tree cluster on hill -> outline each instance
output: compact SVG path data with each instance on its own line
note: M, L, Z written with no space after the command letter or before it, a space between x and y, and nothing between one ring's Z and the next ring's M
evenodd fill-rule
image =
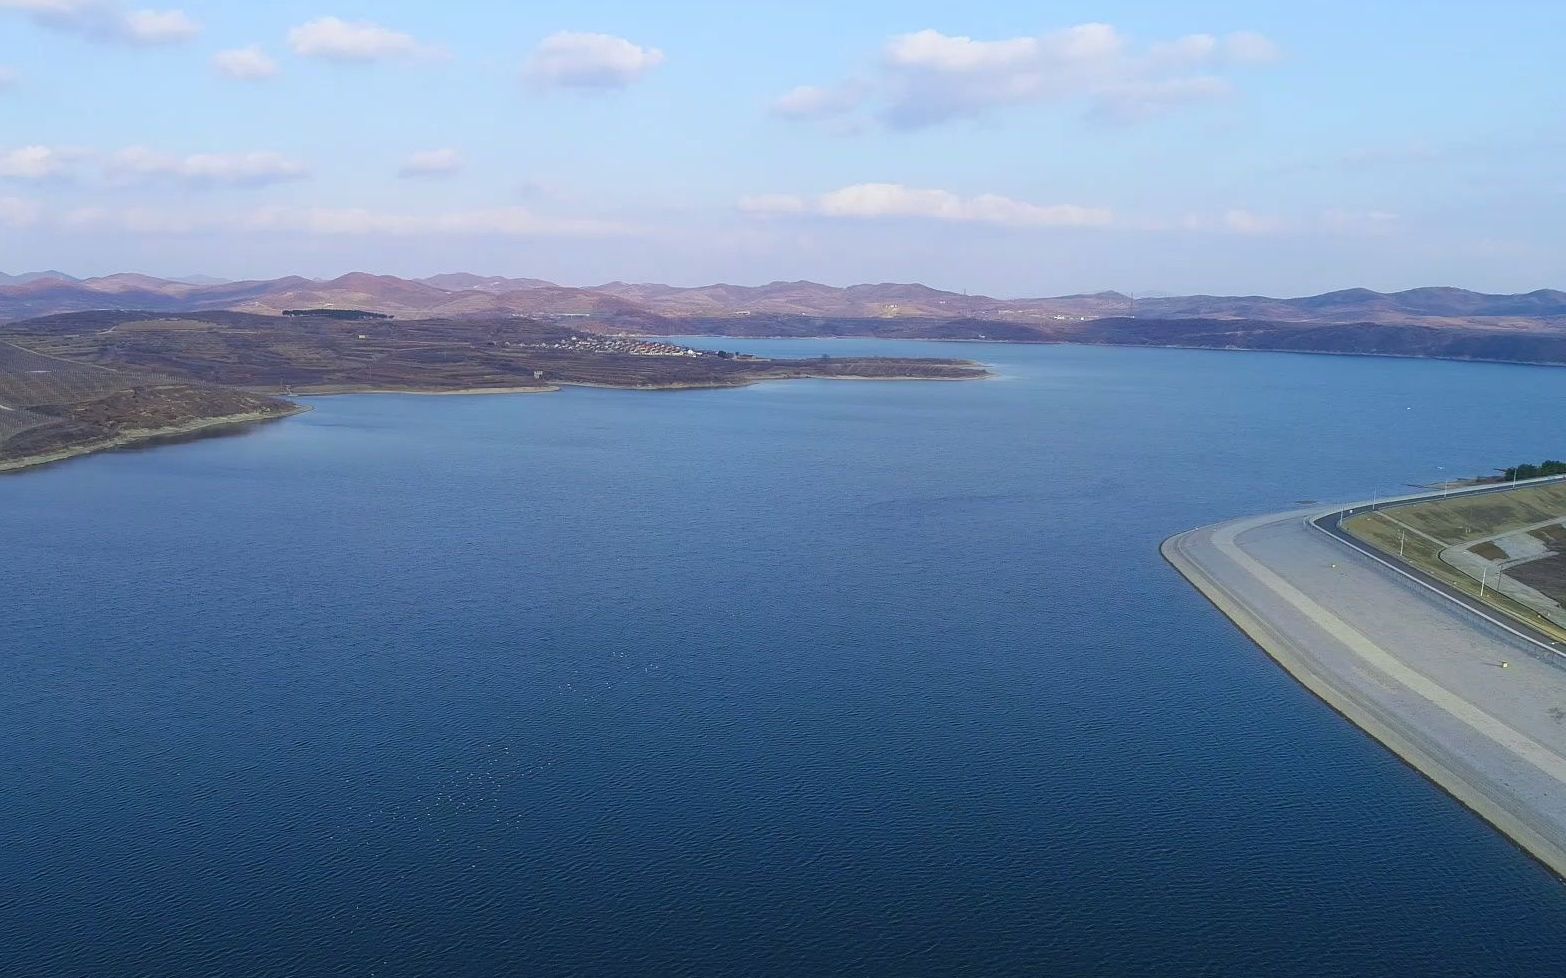
M360 320L388 320L394 318L390 315L371 311L352 309L324 308L314 309L291 309L283 311L283 315L289 317L305 317L324 318L355 321Z
M1503 469L1503 481L1517 481L1556 475L1566 475L1566 462L1558 460L1546 460L1538 464L1523 464Z

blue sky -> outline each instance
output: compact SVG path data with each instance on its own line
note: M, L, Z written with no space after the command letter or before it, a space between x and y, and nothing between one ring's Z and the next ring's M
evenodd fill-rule
M413 276L460 269L588 284L614 279L692 284L807 278L825 282L910 281L1007 296L1099 291L1299 294L1358 285L1386 289L1445 283L1499 292L1565 286L1566 78L1555 48L1566 29L1566 4L1555 2L1248 3L610 2L268 2L0 0L0 269L267 277L366 270Z

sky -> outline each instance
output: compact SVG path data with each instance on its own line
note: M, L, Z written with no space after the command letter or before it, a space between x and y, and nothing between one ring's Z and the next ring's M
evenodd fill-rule
M1296 295L1360 286L1386 290L1445 284L1503 293L1566 285L1566 70L1559 57L1566 5L1556 0L1335 2L930 2L915 0L680 2L224 0L0 0L0 269L252 278L368 271L414 277L459 270L587 285L617 280L689 285L807 279L836 285L893 281L1012 297L1100 291Z

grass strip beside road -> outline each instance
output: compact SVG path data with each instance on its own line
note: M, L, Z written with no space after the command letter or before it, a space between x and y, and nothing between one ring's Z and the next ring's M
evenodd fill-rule
M1566 484L1554 483L1476 496L1451 496L1388 506L1383 509L1352 516L1341 524L1346 532L1385 555L1461 591L1486 605L1559 641L1566 641L1566 630L1522 604L1476 581L1439 558L1445 547L1467 545L1551 519L1566 519Z

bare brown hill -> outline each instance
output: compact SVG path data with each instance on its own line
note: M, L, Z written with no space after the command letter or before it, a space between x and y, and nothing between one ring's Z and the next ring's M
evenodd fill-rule
M986 376L983 367L965 360L864 357L773 359L585 331L576 319L543 320L509 315L484 318L348 319L334 311L285 317L226 311L187 313L98 310L59 314L0 325L0 471L167 434L283 416L298 406L269 395L374 391L449 393L472 391L552 391L565 384L639 388L736 387L759 381L814 377L959 380ZM362 292L382 284L367 275L341 284Z
M298 407L280 399L168 376L151 370L118 368L69 360L36 352L0 341L0 471L161 437L194 432L214 425L265 420L296 412Z
M1358 288L1299 298L1192 296L1133 298L1114 292L1034 298L1004 299L944 291L917 284L885 283L835 287L807 281L775 282L760 286L718 285L690 287L614 282L592 287L566 287L536 279L449 273L418 280L356 272L320 282L295 276L280 279L202 284L127 274L77 280L50 272L0 278L0 321L68 311L115 308L176 312L228 309L272 315L293 308L358 308L408 318L512 315L554 317L590 317L613 328L636 328L659 318L674 319L767 316L802 316L829 319L968 319L1031 324L1050 332L1059 324L1107 318L1170 319L1228 319L1318 323L1398 323L1483 329L1566 330L1566 292L1546 289L1519 295L1487 294L1452 288L1420 288L1390 294Z

